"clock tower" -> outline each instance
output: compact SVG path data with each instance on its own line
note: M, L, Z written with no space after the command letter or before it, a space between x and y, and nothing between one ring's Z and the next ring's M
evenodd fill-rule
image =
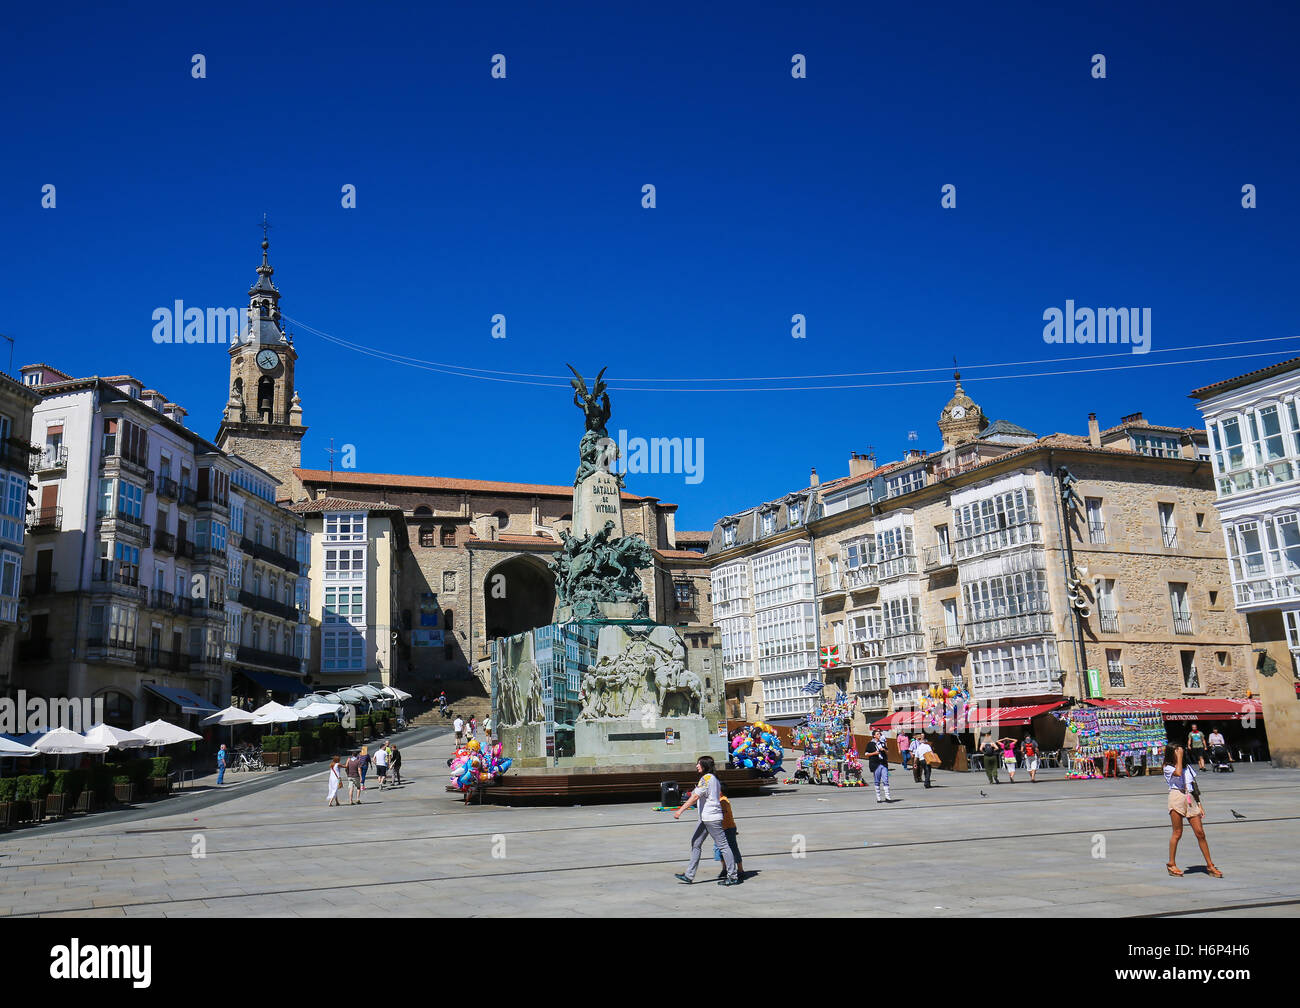
M979 406L965 394L960 381L960 371L953 373L956 386L954 395L941 414L938 424L942 436L944 448L949 448L972 440L980 435L989 423Z
M280 294L272 279L274 271L268 262L269 242L264 233L261 264L257 269L258 278L251 288L244 336L229 349L230 365L229 394L215 443L224 451L240 455L272 474L281 484L279 494L295 502L307 496L293 470L301 466L301 441L307 429L302 424L302 408L294 387L294 367L297 356L291 340L283 330L279 305Z

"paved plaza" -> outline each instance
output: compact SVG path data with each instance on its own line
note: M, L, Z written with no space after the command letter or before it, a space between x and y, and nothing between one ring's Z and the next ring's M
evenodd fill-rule
M647 802L572 808L517 809L464 805L443 790L451 738L439 728L431 739L401 745L408 785L390 790L367 789L362 806L326 808L325 765L242 780L219 796L203 788L137 812L98 815L51 828L21 830L0 836L0 916L207 917L774 915L1038 916L1097 917L1157 915L1294 916L1300 907L1300 869L1290 857L1300 813L1300 773L1258 765L1201 777L1208 812L1206 830L1222 881L1207 875L1190 829L1180 847L1181 880L1165 875L1168 827L1164 782L1159 778L1095 781L1066 781L1061 770L1046 771L1041 782L989 785L983 773L936 773L930 791L895 770L893 805L878 805L870 788L777 787L771 795L734 801L748 881L734 888L713 885L718 863L706 860L693 887L678 884L696 816L693 810L679 822Z

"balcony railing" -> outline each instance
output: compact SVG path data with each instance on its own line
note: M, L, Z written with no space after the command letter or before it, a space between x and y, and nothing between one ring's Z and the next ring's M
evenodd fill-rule
M288 671L298 671L300 659L292 655L285 655L244 646L240 646L237 651L237 658L238 662L265 666Z
M1104 522L1088 522L1088 529L1089 543L1093 545L1103 545L1107 544L1107 540Z
M114 569L108 565L104 565L92 573L92 591L107 592L140 602L147 602L148 588L138 583L138 573L132 573L118 569Z
M924 634L917 632L886 636L883 640L883 650L886 655L893 655L925 652Z
M145 473L151 472L148 468L147 450L143 453L125 453L115 452L107 454L102 458L101 465L106 468L112 468L119 467L123 464L134 467Z
M1193 631L1190 614L1175 614L1173 620L1175 633L1183 635L1190 635Z
M263 544L259 544L245 537L240 540L239 549L254 558L278 567L296 575L299 571L299 564L296 559Z
M1300 574L1293 574L1234 583L1234 596L1237 606L1277 601L1300 597Z
M940 629L932 629L931 634L931 643L932 649L938 652L966 651L967 647L964 637L963 629L959 627L945 627Z
M295 606L283 603L274 599L254 594L244 590L238 592L238 600L240 604L278 617L282 619L297 622L299 614L298 610Z
M35 472L47 472L67 469L68 449L66 445L46 445L35 462Z
M195 489L188 486L182 485L179 489L176 499L178 506L192 509L197 506L197 495Z
M972 696L998 695L1000 690L1002 695L1013 695L1006 692L1012 688L1018 692L1059 693L1062 674L1060 669L1036 669L1032 670L1016 670L987 673L975 672L972 688Z
M917 573L917 557L913 554L904 554L878 563L879 580L884 581L896 577Z
M863 564L853 567L849 567L843 572L849 591L859 591L876 587L879 581L878 564Z
M1119 632L1119 624L1117 611L1106 609L1099 609L1099 617L1100 631L1107 633L1115 633Z
M859 692L860 701L859 706L866 711L883 711L888 709L888 692L875 692L865 693Z
M176 596L172 593L155 588L150 590L149 603L148 601L149 608L166 611L172 611L175 606Z
M184 673L190 672L191 658L188 654L180 654L175 652L150 649L144 649L144 662L148 667Z
M197 506L201 509L210 509L215 508L228 509L229 505L228 499L218 499L208 493L198 495L197 500Z
M819 575L817 581L817 589L819 594L828 595L843 594L846 589L843 576L838 572Z
M1173 549L1177 547L1177 528L1167 527L1162 529L1162 539L1164 547L1169 549Z
M1014 523L1002 528L984 530L968 536L958 538L955 543L955 556L960 561L1018 546L1038 544L1043 543L1041 526L1036 508L1026 511L1026 520Z
M22 591L23 595L31 597L57 592L57 572L52 571L47 573L38 573L22 575Z
M968 645L973 645L986 642L992 642L1015 637L1048 635L1054 632L1051 615L1047 612L995 618L986 620L969 620L963 626L964 637Z
M936 546L925 548L925 573L933 573L955 566L955 558L950 550Z
M180 488L178 483L174 480L168 477L159 477L157 487L157 495L160 500L177 500Z
M723 664L725 681L730 682L747 680L755 678L755 673L752 661L740 661L728 662L724 660Z
M145 660L145 648L137 647L133 644L118 640L90 637L85 643L87 658L92 660L97 659L118 661L142 665Z
M61 531L62 519L62 507L54 507L52 508L42 508L29 512L27 519L27 526L29 533L38 534Z
M852 662L858 662L876 660L883 656L883 644L880 639L875 640L855 640L850 642L850 653Z
M175 555L179 558L194 558L195 554L195 546L193 542L189 540L176 537Z
M142 518L131 515L119 510L111 511L99 510L97 514L97 522L102 523L113 522L119 530L148 540L150 533L150 525L144 522Z
M227 562L227 555L224 548L219 548L208 544L194 543L193 548L193 558L198 563L219 564L224 566Z
M160 530L155 532L153 547L156 552L175 554L176 550L176 539L175 535Z
M912 671L897 672L888 674L888 681L890 688L928 682L928 673L923 667Z
M189 616L193 614L193 600L187 596L177 595L174 600L174 610L178 615Z

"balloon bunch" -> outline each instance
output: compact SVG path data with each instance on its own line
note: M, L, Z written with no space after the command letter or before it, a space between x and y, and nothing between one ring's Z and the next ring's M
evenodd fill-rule
M509 770L513 760L502 757L502 746L499 740L488 751L484 751L477 739L471 739L453 754L451 768L451 783L462 790L469 788L474 782L489 783Z
M921 699L921 709L923 722L927 728L951 731L960 719L965 707L971 703L970 694L964 687L957 689L934 686Z
M773 728L765 723L760 722L737 732L730 741L730 762L733 767L754 769L761 774L773 775L782 771L783 750Z
M844 755L844 773L836 782L838 787L853 787L866 785L862 772L862 765L856 749L850 748Z

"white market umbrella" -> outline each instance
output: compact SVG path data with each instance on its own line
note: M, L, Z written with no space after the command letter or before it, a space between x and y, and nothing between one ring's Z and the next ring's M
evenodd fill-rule
M104 724L95 726L85 733L85 739L90 742L110 748L124 749L144 747L149 744L147 739L133 732L120 729Z
M350 688L360 693L368 699L379 699L385 696L382 690L367 684L359 684Z
M393 697L400 702L402 702L411 699L412 695L396 687L388 686L386 688Z
M201 736L160 719L141 726L133 730L133 734L145 737L147 745L155 747L168 746L185 742L201 740Z
M0 734L0 757L26 757L38 755L39 751L31 747L18 742L13 741Z
M320 702L313 702L297 711L302 719L307 720L322 716L338 714L340 705Z
M34 748L41 753L54 755L71 754L105 754L110 746L91 742L85 737L66 728L60 727L51 730L35 741Z
M253 723L256 718L256 713L232 706L202 719L200 723L204 725L232 725Z
M272 701L264 705L253 712L254 718L250 723L257 725L266 725L278 723L292 723L301 719L301 712Z

